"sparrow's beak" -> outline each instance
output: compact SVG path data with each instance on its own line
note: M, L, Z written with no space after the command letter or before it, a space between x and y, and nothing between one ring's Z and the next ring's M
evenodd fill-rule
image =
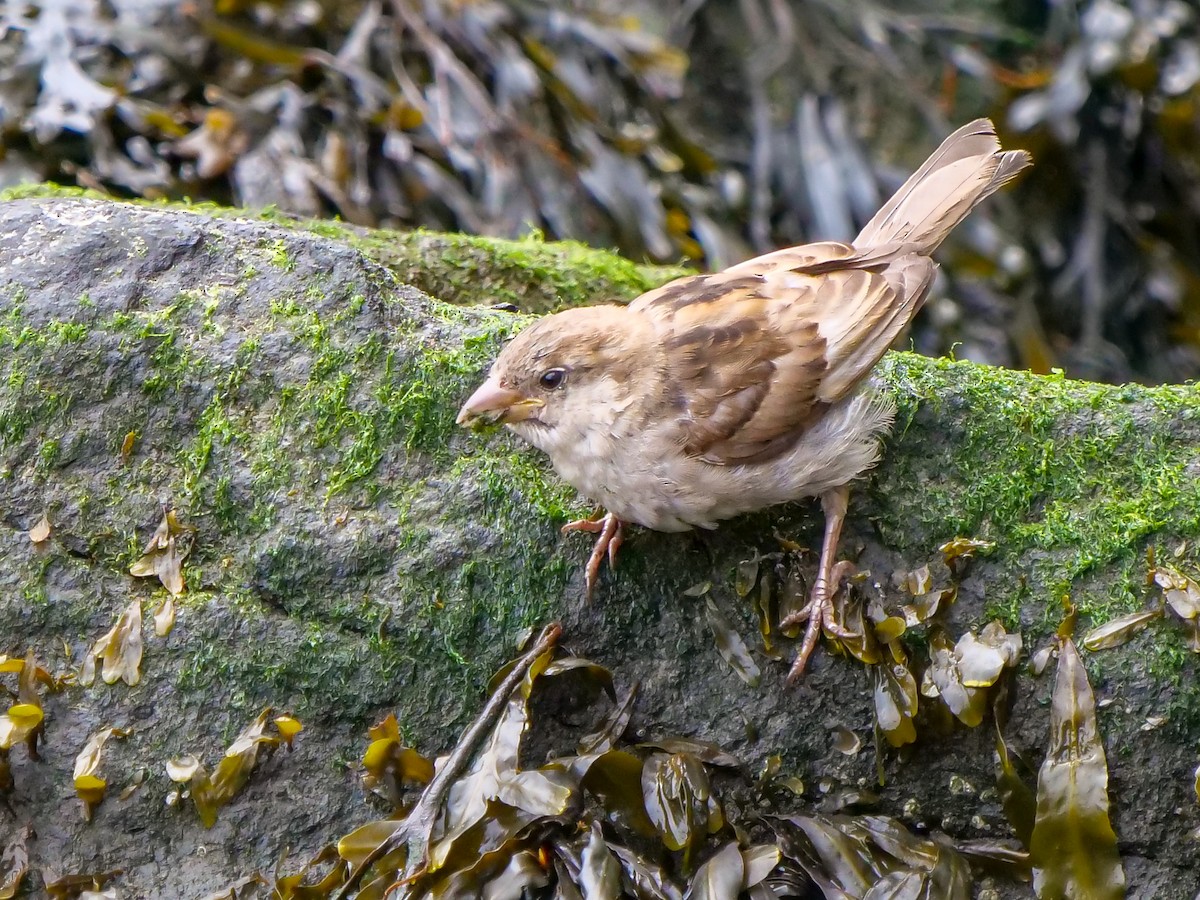
M522 421L529 418L545 404L543 400L524 397L520 392L502 387L497 380L490 378L471 395L462 407L456 420L458 425L469 426L481 423L486 424L512 423Z

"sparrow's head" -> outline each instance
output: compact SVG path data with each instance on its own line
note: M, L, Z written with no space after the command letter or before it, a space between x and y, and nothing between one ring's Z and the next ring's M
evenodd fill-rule
M645 324L619 306L598 306L569 310L543 318L519 334L503 350L492 367L487 378L462 407L457 420L460 425L505 423L536 444L542 445L539 432L578 425L598 412L620 406L635 380L636 368L646 362L644 354L637 353Z

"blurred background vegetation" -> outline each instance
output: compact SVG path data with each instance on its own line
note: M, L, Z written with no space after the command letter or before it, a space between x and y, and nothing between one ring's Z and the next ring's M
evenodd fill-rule
M534 232L616 249L635 260L719 268L772 247L808 240L851 237L887 194L953 127L981 114L995 118L1006 145L1032 150L1036 167L959 229L945 253L942 280L912 336L918 350L1099 380L1167 382L1200 378L1200 28L1195 4L1181 0L521 0L194 0L10 0L0 8L0 186L42 180L91 187L119 197L190 198L392 228L424 227L510 237Z

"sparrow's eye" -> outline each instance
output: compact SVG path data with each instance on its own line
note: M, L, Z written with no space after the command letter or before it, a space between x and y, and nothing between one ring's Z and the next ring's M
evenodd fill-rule
M566 371L561 368L552 368L543 373L539 379L541 386L547 389L554 389L562 385L566 377Z

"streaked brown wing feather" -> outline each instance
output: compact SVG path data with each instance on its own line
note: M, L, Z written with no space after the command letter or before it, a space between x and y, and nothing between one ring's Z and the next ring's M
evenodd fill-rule
M955 131L864 227L854 244L822 242L779 250L741 263L719 274L680 279L636 299L629 309L649 318L663 344L681 412L682 441L687 451L717 464L761 461L786 450L823 409L852 393L911 320L926 297L936 267L928 255L973 207L1030 164L1025 151L1001 151L992 123L982 118Z
M780 271L796 271L815 274L837 268L861 256L861 252L852 245L831 241L826 241L781 249L741 262L725 270L725 274L750 275L766 275Z
M735 271L682 279L638 299L630 307L655 323L667 356L669 370L683 407L681 421L685 450L717 465L766 460L785 451L822 410L852 390L887 347L892 319L905 319L902 312L894 310L894 288L882 274L855 268L830 270L814 251L819 245L809 245L805 258L824 272L812 275L786 265L766 267L766 276Z

